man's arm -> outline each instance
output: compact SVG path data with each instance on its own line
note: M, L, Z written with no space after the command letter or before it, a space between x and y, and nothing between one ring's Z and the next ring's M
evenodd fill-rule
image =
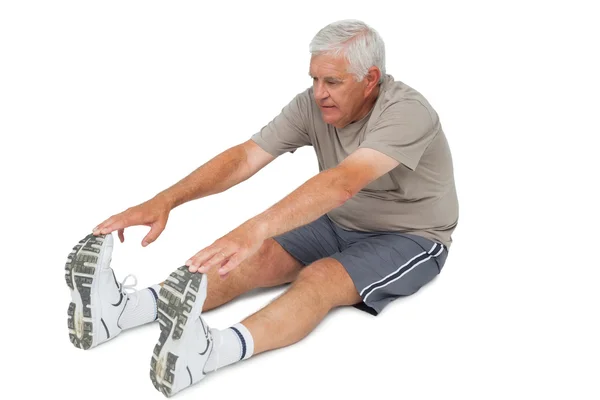
M222 276L227 274L260 248L265 239L276 236L313 221L329 211L340 206L371 182L399 165L399 161L370 148L362 148L355 151L336 167L324 171L313 177L290 194L264 212L249 220L208 246L186 261L190 271L205 273L212 267L220 266L218 273Z
M94 235L111 233L117 229L120 241L124 242L124 229L131 226L144 225L149 226L151 229L142 241L142 246L146 246L156 240L165 228L170 212L173 208L192 200L222 192L252 176L275 158L252 141L248 140L221 153L200 167L182 180L143 203L128 209L107 219L93 229Z
M367 185L399 165L398 161L378 151L367 148L362 148L355 151L336 167L322 172L313 177L290 194L270 208L248 221L249 226L253 227L265 238L276 236L313 221L328 212L342 205Z
M167 200L170 205L171 209L190 201L222 192L246 180L276 158L265 151L252 140L248 140L221 153L200 167L180 181L157 195Z

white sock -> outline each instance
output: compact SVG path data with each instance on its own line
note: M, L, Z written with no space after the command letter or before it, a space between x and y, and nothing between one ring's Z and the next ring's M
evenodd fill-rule
M227 329L223 330L211 329L214 341L214 350L212 351L205 367L205 372L210 372L242 360L250 358L253 354L254 348L254 344L252 336L248 329L240 323L238 323Z
M160 285L155 285L146 289L138 291L129 295L129 299L119 320L119 326L124 330L145 324L156 320L157 316L157 301Z

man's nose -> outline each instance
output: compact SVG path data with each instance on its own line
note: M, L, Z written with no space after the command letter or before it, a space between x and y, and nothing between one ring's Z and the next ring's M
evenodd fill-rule
M315 99L320 100L326 99L329 95L324 84L320 83L315 83L314 86L314 93Z

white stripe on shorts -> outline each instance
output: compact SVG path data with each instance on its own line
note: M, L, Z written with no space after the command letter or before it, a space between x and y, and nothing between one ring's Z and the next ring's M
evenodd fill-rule
M419 265L427 261L433 257L436 257L443 252L444 246L438 243L434 243L431 249L427 252L422 252L412 258L393 272L387 275L381 279L371 284L363 289L360 293L361 297L370 289L389 278L400 271L407 266L416 259L422 256L427 253L429 256L413 265L408 269L392 280L381 286L375 288L371 291L363 298L363 302L366 302L367 298L374 292L379 289L385 287L390 284L396 281ZM439 244L440 248L435 255L432 253Z

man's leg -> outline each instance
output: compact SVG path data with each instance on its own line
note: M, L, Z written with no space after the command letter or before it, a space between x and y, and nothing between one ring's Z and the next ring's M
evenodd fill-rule
M219 361L211 357L206 364L206 372L250 357L255 354L293 344L308 335L332 308L344 305L364 305L368 312L376 315L388 303L398 297L412 294L438 274L446 254L445 246L421 238L379 234L365 237L342 251L314 262L302 270L288 291L269 305L240 323L222 332L227 335L218 347L216 353L220 355ZM393 257L388 256L393 251Z
M353 286L348 276L339 277L344 271L337 270L337 274L328 269L342 266L335 260L320 261L339 251L339 243L332 230L332 223L326 215L313 222L272 239L268 239L258 253L235 269L223 280L214 268L207 274L192 273L184 266L174 271L164 284L159 297L159 318L161 334L153 352L150 377L156 389L170 396L198 382L209 372L251 356L255 353L253 335L244 324L239 323L222 330L209 328L200 312L212 309L255 287L267 287L293 281L293 285L287 293L266 308L266 313L272 315L284 314L287 308L303 321L291 322L300 326L289 333L284 333L291 340L269 347L264 345L260 333L256 333L258 352L295 342L312 330L330 309L336 306L361 301L352 287L349 297L346 289ZM303 290L307 290L306 296L301 294ZM328 287L325 282L332 283Z
M330 310L338 306L353 305L361 301L352 280L344 268L337 260L330 258L325 258L314 263L302 270L288 291L264 308L256 313L245 319L242 323L251 333L254 344L254 354L294 344L304 338L317 326Z
M340 251L339 244L333 229L333 224L327 215L323 216L309 224L297 228L277 237L267 239L259 251L235 269L224 279L218 275L217 268L213 268L207 273L209 280L207 299L203 307L204 312L227 302L236 297L254 288L275 286L293 281L298 275L302 266L311 264Z
M272 287L291 282L297 277L303 265L293 257L271 238L266 240L257 252L239 265L224 278L220 277L217 272L218 268L213 268L207 273L209 284L207 290L207 297L202 309L204 311L208 311L228 302L242 294L256 288Z
M302 269L289 289L281 296L264 308L243 321L224 330L210 329L215 340L214 350L204 365L204 371L209 372L247 358L259 353L293 344L305 337L314 329L331 309L339 306L359 304L361 300L352 280L340 262L328 257L317 261Z
M207 296L207 288L211 284L207 275L192 273L184 266L173 272L161 290L159 298L159 318L161 333L152 355L150 377L156 389L169 397L201 380L208 373L261 352L295 343L311 332L329 311L338 306L355 304L361 300L351 279L337 260L327 258L315 262L301 271L288 291L259 312L225 330L210 329L200 314Z

